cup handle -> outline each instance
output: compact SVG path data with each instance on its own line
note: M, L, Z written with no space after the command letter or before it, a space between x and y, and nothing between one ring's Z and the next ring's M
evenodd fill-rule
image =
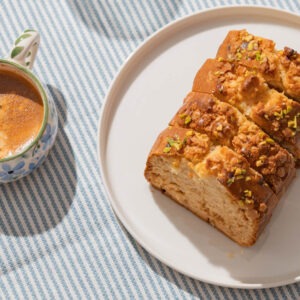
M11 61L21 65L29 69L32 69L35 58L40 42L40 37L39 33L35 30L31 29L26 29L15 41L13 47L10 52L9 57L8 59Z

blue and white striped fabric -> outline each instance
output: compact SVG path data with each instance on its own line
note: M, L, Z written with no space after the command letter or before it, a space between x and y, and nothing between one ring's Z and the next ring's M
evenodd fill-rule
M225 5L265 5L300 13L300 4L298 0L281 1L269 0L216 0L212 1L190 0L88 0L83 1L61 0L44 1L34 0L2 0L0 4L1 43L0 56L6 56L13 40L26 28L35 28L41 33L42 41L34 71L45 84L56 103L59 113L59 131L56 143L46 163L32 175L14 183L0 186L0 299L194 299L300 299L300 284L264 290L245 290L222 288L194 280L180 274L161 263L137 244L118 222L103 192L97 162L97 125L102 103L109 86L123 62L143 40L167 23L196 11Z

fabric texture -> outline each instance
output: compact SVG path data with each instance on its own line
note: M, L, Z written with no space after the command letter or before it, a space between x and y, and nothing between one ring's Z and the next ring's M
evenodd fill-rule
M44 0L5 0L0 3L1 41L0 56L6 56L15 38L26 28L35 28L40 32L42 41L33 72L42 80L55 102L58 110L59 130L56 143L45 163L31 175L17 182L0 186L0 299L300 299L300 283L271 289L249 290L224 288L201 282L182 275L160 262L141 247L119 223L104 193L104 188L101 182L97 160L97 127L103 100L114 77L125 60L146 38L165 25L178 18L210 8L232 5L263 5L300 13L300 2L296 0L279 1L267 0L216 0L212 1L190 0Z

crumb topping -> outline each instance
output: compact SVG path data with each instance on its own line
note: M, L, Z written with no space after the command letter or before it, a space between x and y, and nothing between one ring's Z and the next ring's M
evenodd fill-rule
M252 114L255 121L260 125L279 142L288 143L292 145L297 146L297 137L300 131L300 104L294 101L292 101L280 94L280 96L276 101L276 99L269 104L260 103L253 109Z
M219 101L211 95L196 93L191 93L185 103L173 119L170 124L185 128L189 128L199 132L207 134L211 139L225 145L230 145L233 136L237 134L238 128L236 110L232 107L224 103Z
M169 133L164 134L163 138L163 142L164 148L163 146L162 152L167 155L174 155L174 154L186 157L188 159L194 163L202 160L205 155L209 152L211 146L211 142L207 135L196 132L192 130L180 129L171 127L169 129Z
M217 177L218 181L227 187L229 190L238 200L239 205L244 208L251 208L260 211L260 204L267 200L270 195L271 190L265 188L268 186L261 175L250 168L249 163L242 157L231 151L222 151L225 148L222 148L220 156L216 155L207 159L206 162L206 169L212 174Z
M294 161L291 155L277 144L272 138L265 133L256 125L242 116L235 108L225 103L220 101L211 95L199 93L190 93L186 98L185 104L181 108L170 123L172 125L192 129L198 132L207 134L211 140L217 145L227 146L243 156L247 159L252 167L264 176L266 181L276 193L281 190L284 179L289 175L290 170L294 168ZM232 184L236 180L243 178L244 173L238 168L234 176L229 178L228 184ZM187 116L190 116L189 123L185 122Z
M221 49L218 54L220 56L217 61L225 61L234 62L252 69L258 70L267 81L269 85L281 91L283 90L286 94L300 102L300 56L298 52L292 48L286 47L282 50L277 51L275 48L275 43L272 41L267 39L254 36L245 30L241 30L239 31L233 31L229 33L226 39L226 44Z

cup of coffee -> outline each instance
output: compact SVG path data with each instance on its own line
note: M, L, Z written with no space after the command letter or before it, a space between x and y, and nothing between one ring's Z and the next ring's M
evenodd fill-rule
M58 128L58 119L55 105L52 98L48 96L46 91L38 79L31 71L40 41L39 32L29 29L23 32L16 40L10 53L8 58L4 59L0 59L0 183L10 182L18 179L30 173L41 165L47 156L55 140Z

